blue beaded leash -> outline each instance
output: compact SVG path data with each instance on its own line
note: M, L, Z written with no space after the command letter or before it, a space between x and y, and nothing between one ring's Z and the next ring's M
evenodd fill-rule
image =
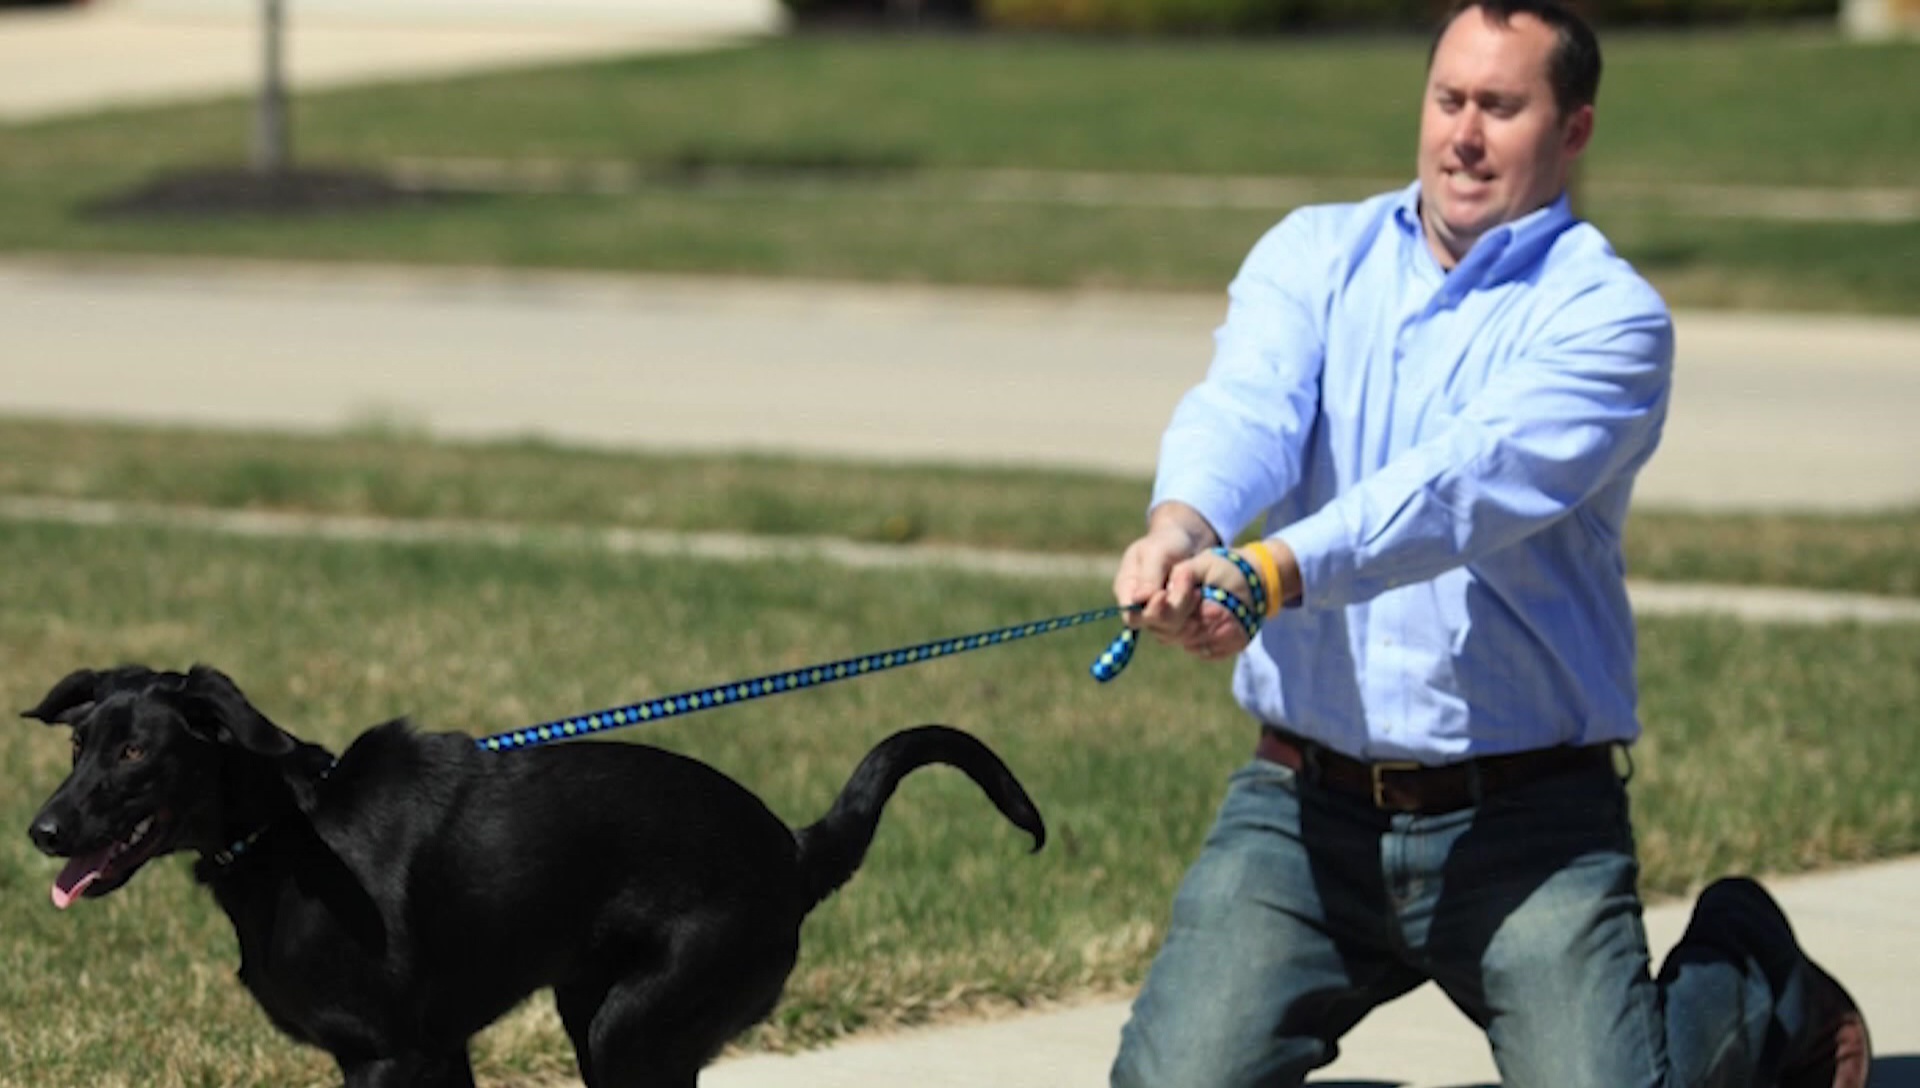
M475 745L483 751L504 752L528 748L824 684L1114 618L1141 606L1108 607L954 638L934 641L692 691L476 739ZM1202 596L1225 607L1238 620L1250 641L1256 636L1265 613L1265 586L1247 561L1223 548L1214 550L1234 562L1246 577L1254 604L1252 610L1231 593L1211 586L1201 586ZM1094 679L1104 683L1118 676L1130 661L1139 636L1136 629L1124 627L1089 669ZM208 857L217 871L228 868L250 853L274 825L269 823Z
M826 684L1115 618L1141 607L1118 605L951 638L943 639L765 675L561 719L476 739L475 745L484 751L503 752L533 747ZM1200 592L1232 613L1252 641L1264 615L1265 591L1255 570L1237 555L1217 548L1240 567L1251 588L1254 605L1251 609L1230 592L1203 585ZM1138 631L1126 626L1088 669L1095 680L1104 683L1116 678L1129 664L1138 641Z

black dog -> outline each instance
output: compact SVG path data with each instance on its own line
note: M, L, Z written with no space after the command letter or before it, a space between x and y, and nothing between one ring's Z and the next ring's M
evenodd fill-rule
M337 760L263 717L224 674L198 665L185 674L130 667L70 674L25 716L73 726L74 769L32 823L31 838L46 854L71 859L52 885L56 905L112 892L154 857L184 849L201 855L194 871L231 919L241 949L240 978L282 1032L333 1054L349 1087L473 1085L466 1041L538 988L551 987L589 1088L694 1086L699 1069L733 1036L770 1014L795 961L800 921L859 867L886 801L905 774L928 763L951 763L974 779L1009 820L1044 843L1042 818L1009 769L978 740L934 725L896 733L868 753L824 819L794 833L743 787L701 762L642 745L576 743L505 754L483 753L463 734L418 734L399 721L367 730Z

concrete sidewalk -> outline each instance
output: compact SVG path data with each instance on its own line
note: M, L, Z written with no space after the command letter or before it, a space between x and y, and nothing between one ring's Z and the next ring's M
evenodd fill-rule
M1115 1001L989 1023L901 1034L796 1056L753 1056L718 1063L701 1080L710 1088L1102 1088L1128 1008ZM1920 928L1912 924L1912 905L1920 900L1920 857L1830 874L1770 882L1808 952L1845 983L1868 1015L1877 1054L1872 1088L1920 1088ZM1499 1083L1482 1035L1431 985L1379 1010L1346 1038L1341 1058L1308 1081L1319 1088L1458 1088ZM1679 902L1654 908L1645 917L1657 961L1682 933L1691 906Z

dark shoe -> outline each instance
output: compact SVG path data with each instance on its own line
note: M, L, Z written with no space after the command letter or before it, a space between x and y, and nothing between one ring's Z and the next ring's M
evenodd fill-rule
M1778 1088L1866 1088L1871 1066L1870 1040L1864 1018L1853 999L1833 977L1799 950L1796 943L1794 948L1806 993L1807 1018L1803 1036L1784 1059ZM1711 914L1723 920L1744 913L1747 918L1759 918L1791 939L1791 927L1775 900L1755 881L1742 877L1719 880L1702 894L1697 916Z
M1835 979L1811 960L1805 961L1809 1032L1799 1049L1803 1052L1790 1055L1780 1077L1780 1088L1866 1088L1872 1064L1870 1039L1865 1020L1853 999Z

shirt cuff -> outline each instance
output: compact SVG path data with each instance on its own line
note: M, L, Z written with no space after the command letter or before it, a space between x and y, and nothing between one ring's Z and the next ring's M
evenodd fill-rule
M1287 526L1274 535L1291 549L1298 563L1302 581L1301 608L1309 610L1321 610L1341 607L1351 602L1355 573L1353 558L1352 535L1335 506L1330 506L1306 518Z

